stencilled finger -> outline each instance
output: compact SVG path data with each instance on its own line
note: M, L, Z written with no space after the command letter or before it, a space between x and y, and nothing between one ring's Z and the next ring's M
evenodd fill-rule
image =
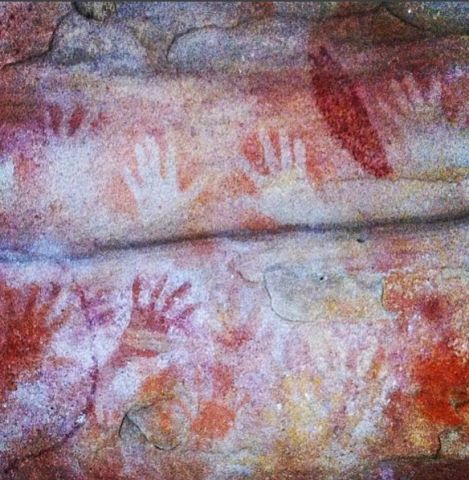
M63 121L64 115L62 109L58 105L54 104L49 106L46 110L45 115L45 127L46 131L48 131L50 135L54 135L62 138L65 134L65 129L63 125Z
M189 282L185 282L167 294L164 304L161 310L162 313L174 314L180 306L185 306L185 302L189 293L191 287Z
M189 201L194 199L197 198L207 185L207 179L203 179L199 178L198 179L193 181L189 187L184 193L183 191L183 198L185 201Z
M306 148L304 143L302 139L296 138L294 141L293 147L296 167L299 172L301 172L302 176L306 176L307 167L306 162L307 164L306 157Z
M135 176L135 175L128 166L125 166L123 172L124 180L129 189L131 190L136 198L141 187Z
M15 185L15 169L13 161L9 159L4 159L0 156L0 195L1 195L13 189Z
M134 149L137 167L137 171L140 177L144 180L144 174L146 169L145 165L147 161L147 155L142 144L138 143L135 147Z
M398 125L402 120L402 115L386 101L382 99L378 99L375 104L377 110L380 114L382 116L394 127L398 126Z
M175 191L179 190L178 183L178 179L176 159L176 153L174 145L171 141L167 142L166 162L165 166L166 176L166 181Z
M393 93L393 100L395 103L399 113L404 116L414 113L412 107L407 96L399 82L395 80L392 80L390 85Z
M146 136L144 140L144 155L142 158L142 168L140 171L144 178L145 179L150 179L156 177L162 177L162 170L160 150L159 146L154 137Z
M281 154L280 159L280 165L282 170L290 170L293 166L293 159L291 146L289 137L282 129L279 133L280 153Z
M406 75L403 81L403 83L407 89L408 95L412 109L416 112L421 111L425 104L423 96L415 78L411 75Z
M274 172L278 167L278 163L276 153L268 132L263 129L259 130L259 136L260 142L262 146L264 155L264 163L267 167L270 173Z
M441 104L442 94L442 85L440 80L433 78L431 81L427 97L428 97L428 103L435 107L439 108Z
M167 300L168 292L170 292L172 287L169 283L167 276L161 284L158 290L158 295L152 299L152 308L154 312L162 312L165 304Z
M155 310L157 303L160 299L162 295L162 293L165 287L168 280L168 277L166 273L164 276L159 279L153 288L150 295L149 307L153 311Z

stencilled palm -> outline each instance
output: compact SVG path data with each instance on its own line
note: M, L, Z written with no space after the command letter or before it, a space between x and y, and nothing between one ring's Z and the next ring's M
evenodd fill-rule
M306 144L300 137L291 137L282 130L278 134L279 148L275 148L270 135L262 129L259 133L259 142L261 146L262 165L265 173L262 173L244 157L245 166L244 171L256 184L258 191L254 197L245 196L237 202L239 209L253 209L278 221L291 223L298 222L303 223L305 218L314 218L320 220L326 213L326 206L318 198L317 193L308 180Z
M267 188L286 181L291 182L303 182L307 181L306 165L306 150L304 142L301 138L292 138L283 130L278 131L278 137L279 149L276 149L272 140L271 136L265 129L260 129L258 133L258 137L262 152L263 166L266 171L265 175L261 173L245 158L246 172L260 189Z
M163 210L173 210L182 204L188 203L195 199L200 192L203 185L194 186L182 192L178 181L176 152L173 144L168 141L165 156L154 137L146 136L143 141L135 146L135 154L137 166L136 174L127 165L124 170L124 178L136 201L139 213L143 220L148 220L157 212Z
M13 161L10 157L0 157L0 208L4 203L6 207L9 202L13 201L16 191L17 184L15 174L15 167Z
M119 351L119 356L125 359L132 357L153 357L167 350L167 342L165 338L171 328L179 332L187 333L192 316L196 310L196 306L190 302L191 283L187 281L172 286L167 274L162 276L151 281L141 276L136 277L132 286L132 306L130 322L121 340L121 345Z
M394 133L389 135L383 143L393 164L401 165L403 176L408 172L410 177L431 180L448 179L449 169L458 172L466 169L469 165L469 159L467 155L467 145L469 138L467 131L455 122L449 121L443 109L442 100L442 82L434 77L427 91L423 91L413 76L409 74L400 82L393 80L391 84L392 96L389 100L379 99L377 103L378 113L384 117Z

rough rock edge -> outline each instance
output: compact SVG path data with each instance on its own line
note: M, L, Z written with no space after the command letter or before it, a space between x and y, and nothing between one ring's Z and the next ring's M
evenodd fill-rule
M116 9L111 9L103 16L81 8L80 4L93 4L97 2L84 2L77 0L72 2L73 7L69 11L59 18L55 27L51 34L47 47L43 52L34 54L25 58L15 61L8 62L0 68L0 72L7 67L15 67L23 65L30 65L44 59L54 50L55 40L58 31L66 19L75 12L88 20L101 23L113 16L117 11L118 5L114 2L103 2L107 4L113 4ZM174 34L168 43L164 57L167 63L166 68L174 69L173 62L170 60L171 52L177 43L187 35L200 31L213 29L226 30L233 30L247 24L256 24L262 21L264 18L248 18L241 19L233 25L227 26L223 26L216 24L209 24L199 27L191 27L182 32ZM366 12L366 14L375 13L382 9L402 23L411 27L419 31L427 31L427 30L393 13L387 4L388 2L377 2L376 7ZM298 18L308 18L303 15L279 12L274 15L279 19ZM325 19L350 17L363 15L363 12L352 12L344 15L336 13ZM449 36L454 35L454 33L448 31L438 36ZM317 22L323 22L325 18L319 18Z
M90 19L97 21L102 22L106 20L112 16L117 12L117 5L115 1L95 2L76 0L74 0L72 3L76 11L85 18Z

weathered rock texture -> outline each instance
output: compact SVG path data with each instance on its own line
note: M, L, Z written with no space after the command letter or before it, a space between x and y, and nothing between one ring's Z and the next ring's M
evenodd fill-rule
M39 5L24 3L0 5L0 92L0 479L62 480L391 479L469 479L469 383L468 238L469 182L466 6L441 2L339 2L305 3L260 2L192 3L52 2Z

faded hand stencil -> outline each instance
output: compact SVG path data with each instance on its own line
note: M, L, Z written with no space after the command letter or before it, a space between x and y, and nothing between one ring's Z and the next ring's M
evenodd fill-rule
M171 383L178 381L179 369L190 371L192 367L188 366L187 351L201 332L196 331L193 324L198 304L193 299L192 280L182 280L167 274L150 276L142 274L133 279L127 300L128 306L127 324L119 333L119 339L112 349L112 353L102 367L100 390L102 401L98 402L96 409L98 423L121 414L126 405L142 405L148 403L145 394L145 379L167 369L171 370ZM111 409L106 400L110 395L113 399L114 405ZM137 412L133 408L131 416ZM112 325L105 327L108 331ZM160 393L164 396L164 390Z
M186 281L174 288L169 285L173 282L168 282L168 275L164 275L150 283L147 279L138 276L134 281L132 287L132 310L130 322L123 339L122 347L127 354L146 357L151 357L166 349L165 345L161 343L161 336L167 334L171 327L188 333L188 323L196 307L186 301L191 288L191 283Z
M0 340L0 349L2 361L0 363L0 402L4 400L9 392L15 390L16 384L23 372L27 372L37 366L40 360L47 343L64 320L64 314L53 314L55 305L58 299L61 289L59 285L53 284L42 288L35 284L23 286L22 291L13 288L2 282L0 286L0 325L2 329L2 336Z
M247 170L259 189L270 186L274 181L282 182L286 179L293 180L307 181L306 162L306 154L305 145L302 139L288 135L285 130L271 131L261 128L258 132L254 141L258 140L261 150L260 155L261 165L257 164L258 160L258 152L246 146L244 153L248 158L245 158Z
M432 77L427 88L423 88L413 74L406 74L402 80L391 79L389 96L381 95L374 106L384 126L380 130L387 153L393 164L402 172L399 178L414 178L429 181L455 181L468 174L469 161L468 152L469 135L462 122L463 117L451 122L444 110L442 97L444 85L442 80L436 76Z
M46 201L47 208L52 209L59 215L67 215L73 212L85 215L89 208L94 208L94 213L97 218L101 203L99 190L91 188L94 171L99 170L100 156L96 153L101 151L100 124L100 116L87 111L79 102L64 106L58 105L49 105L45 112L40 137L40 144L38 148L41 155L38 168L41 176L44 180L44 187L48 193L42 201Z
M96 387L96 366L90 367L88 329L81 330L81 319L75 309L73 294L65 286L55 282L46 283L34 282L19 288L2 281L0 288L0 326L4 335L0 340L0 355L2 359L0 370L0 422L4 425L8 424L13 427L0 431L0 472L7 474L28 458L38 457L71 439L84 424L92 406ZM17 442L21 442L21 453L15 457L10 456Z
M327 216L328 207L321 200L313 184L308 177L306 144L302 138L287 134L285 130L271 131L260 129L255 140L259 142L258 152L252 147L242 149L243 172L256 184L256 193L250 197L246 196L240 199L237 205L245 209L252 209L270 217L280 222L293 223L304 221L305 217L311 215L320 220L322 216ZM288 192L289 201L285 203L285 192ZM255 144L251 140L251 145Z
M160 215L172 212L182 206L186 206L198 196L204 185L192 184L187 191L182 191L178 180L176 148L168 138L164 150L154 136L147 135L141 142L136 144L134 150L137 168L135 173L127 165L124 169L124 179L135 200L140 218L144 224L155 220L155 211Z

